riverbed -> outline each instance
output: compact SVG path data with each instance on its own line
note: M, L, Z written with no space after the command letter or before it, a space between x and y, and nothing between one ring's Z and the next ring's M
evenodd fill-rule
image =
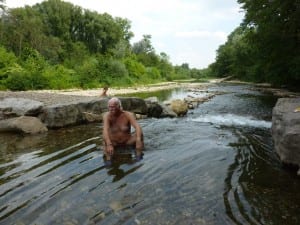
M0 134L0 224L140 224L215 224L219 225L230 224L300 224L299 196L300 182L295 173L283 168L273 148L273 143L270 131L272 109L277 99L272 95L257 91L250 85L217 84L209 86L203 93L180 88L152 93L162 101L174 98L211 93L220 93L191 111L185 117L159 119L151 118L140 120L145 138L145 153L143 161L135 162L131 153L119 154L111 167L104 167L102 149L102 123L95 123L49 131L48 133L34 136L25 136L18 134ZM144 93L141 97L149 97Z

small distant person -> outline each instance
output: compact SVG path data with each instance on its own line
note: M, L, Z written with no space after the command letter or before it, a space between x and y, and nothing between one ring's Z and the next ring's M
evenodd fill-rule
M101 94L100 97L107 97L108 96L107 91L108 91L108 87L106 85L103 89Z
M108 101L108 109L109 111L104 114L103 119L103 135L104 145L105 165L111 165L111 161L116 147L122 147L131 146L135 147L136 155L136 160L139 161L143 158L143 150L144 146L142 129L131 112L126 111L122 110L121 102L118 98L114 97ZM131 133L131 126L134 127L135 131L134 133Z

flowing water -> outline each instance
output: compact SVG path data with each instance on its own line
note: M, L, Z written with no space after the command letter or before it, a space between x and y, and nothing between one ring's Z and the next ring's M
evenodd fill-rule
M196 109L190 110L187 116L180 118L149 119L139 120L145 134L145 155L142 161L135 163L130 154L119 155L111 167L104 167L101 149L102 137L102 123L90 124L50 131L46 134L34 136L24 136L16 134L0 134L0 224L108 224L184 224L215 224L219 225L230 224L300 224L300 182L294 172L284 169L274 151L270 130L271 124L271 111L276 102L275 98L253 90L251 86L222 84L209 87L208 92L223 92L207 102L199 105ZM180 89L158 93L161 100L195 94Z

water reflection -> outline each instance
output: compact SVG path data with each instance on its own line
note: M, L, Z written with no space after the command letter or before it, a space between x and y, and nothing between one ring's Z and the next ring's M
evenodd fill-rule
M292 205L290 197L286 197L291 193L284 192L282 188L293 192L293 187L287 188L286 183L290 176L283 171L279 160L273 151L273 144L269 138L269 131L264 129L248 129L244 130L234 130L239 140L230 144L236 151L235 157L233 163L228 167L226 179L224 181L224 189L223 196L226 213L234 224L297 224L296 221L299 222L299 218L293 214L297 211ZM299 179L293 181L299 185ZM282 196L285 193L284 201ZM294 196L299 201L298 197Z
M122 168L122 162L121 164L119 160L118 162L115 161L112 166L113 167L108 168L108 172L107 173L112 176L113 176L113 178L112 182L116 182L118 181L129 174L134 172L139 169L142 165L143 164L136 165L133 167L129 169ZM136 163L135 161L131 160L132 162L130 163ZM126 162L127 164L127 161Z

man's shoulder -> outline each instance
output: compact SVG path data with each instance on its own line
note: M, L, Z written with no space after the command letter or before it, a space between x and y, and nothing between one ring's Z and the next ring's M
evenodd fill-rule
M133 113L129 111L124 111L123 109L123 113L126 115L130 115L129 116L133 114Z
M123 111L127 118L135 118L135 113L130 111Z
M109 114L109 112L104 112L103 114L103 118L108 118Z

